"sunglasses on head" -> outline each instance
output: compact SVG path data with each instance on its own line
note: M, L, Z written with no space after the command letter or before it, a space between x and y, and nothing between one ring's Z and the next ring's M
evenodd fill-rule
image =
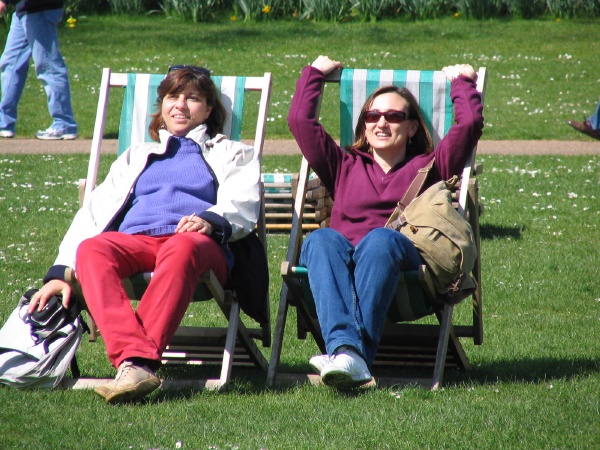
M172 71L184 69L188 69L200 75L204 75L208 77L210 77L210 71L207 69L202 67L190 65L173 65L169 67L168 72L169 73Z
M370 110L365 112L364 118L366 123L377 123L383 115L384 119L385 117L386 122L396 124L404 122L408 118L406 113L402 111L390 110L385 112L381 112L376 110Z

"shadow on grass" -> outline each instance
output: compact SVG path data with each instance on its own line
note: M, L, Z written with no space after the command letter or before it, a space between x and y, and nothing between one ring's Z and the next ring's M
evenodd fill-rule
M464 374L469 381L480 384L494 384L498 382L543 383L551 380L564 379L568 380L587 376L600 371L600 361L593 359L574 359L543 358L539 359L503 360L479 364L471 371Z
M570 380L588 376L600 372L600 362L594 359L572 359L545 358L541 359L503 360L486 363L476 364L468 371L456 369L445 369L443 387L460 387L466 384L483 386L501 383L518 383L537 384L555 380ZM395 372L390 369L385 369L380 375L403 377L432 377L433 369L429 371L417 369L399 370Z
M542 359L505 360L477 364L470 372L446 369L443 386L447 388L460 387L466 385L493 385L499 383L526 383L533 384L544 383L554 380L569 380L587 376L600 371L600 362L593 359L573 359L544 358ZM214 393L218 395L258 395L266 393L285 394L293 391L307 383L283 383L270 387L266 385L266 373L254 369L236 368L229 384ZM196 367L170 367L161 369L160 376L170 380L181 380L217 378L219 373L218 368ZM149 403L173 400L189 399L197 395L207 395L200 393L205 390L186 386L180 389L173 388L161 390L148 399ZM430 378L434 369L394 369L380 368L374 372L375 377L393 377L410 379L417 377ZM306 364L282 364L279 374L305 374L310 373ZM347 391L335 391L336 395L351 398L368 394L372 388L359 388ZM405 387L413 387L408 382Z
M158 375L164 380L172 381L169 386L158 391L145 401L149 403L173 400L190 399L198 395L234 395L238 396L249 395L260 395L265 393L284 394L294 391L299 387L310 384L306 381L302 382L277 382L271 387L266 384L267 373L254 368L234 368L231 379L228 385L217 390L198 387L207 379L219 378L219 367L206 367L200 366L180 367L162 367ZM282 364L280 374L307 374L311 373L307 364L290 365ZM361 387L355 389L340 391L333 390L335 394L344 397L355 397L366 394L373 388ZM190 380L198 380L198 386L190 385ZM179 386L177 380L183 381Z
M489 240L504 239L513 239L517 240L521 239L523 231L525 231L525 226L517 227L511 227L501 226L490 224L480 224L480 233L481 239Z

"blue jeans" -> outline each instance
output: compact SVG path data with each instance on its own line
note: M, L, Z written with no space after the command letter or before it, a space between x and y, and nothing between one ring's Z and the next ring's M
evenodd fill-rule
M327 352L330 356L340 345L348 345L356 348L370 366L374 360L383 330L387 311L393 298L398 282L400 271L418 268L421 263L420 255L410 240L400 233L391 229L379 228L372 230L355 246L337 231L327 228L323 228L310 233L304 242L299 263L307 267L310 287L315 301L318 319L325 343Z
M63 9L55 9L25 14L18 18L15 12L13 16L4 51L0 60L0 82L2 93L2 98L0 102L0 129L9 130L14 132L17 118L17 107L23 91L27 77L30 57L33 57L37 78L42 82L47 96L49 112L53 120L51 127L62 132L76 134L77 128L72 109L69 82L66 65L59 51L57 27L63 15Z
M589 121L592 128L597 131L600 131L600 101L599 101L594 112L587 120Z

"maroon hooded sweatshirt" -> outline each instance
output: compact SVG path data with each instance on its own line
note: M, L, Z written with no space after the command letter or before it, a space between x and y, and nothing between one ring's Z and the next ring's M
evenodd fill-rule
M409 156L386 174L369 153L355 149L345 152L317 121L316 113L324 75L321 71L310 66L305 66L298 81L287 120L302 153L330 193L334 201L330 224L331 228L337 230L355 245L370 231L384 225L420 169L424 167L435 157L434 167L428 178L427 186L461 173L467 159L482 133L483 123L481 96L474 81L462 75L451 82L451 97L455 110L455 123L431 155Z

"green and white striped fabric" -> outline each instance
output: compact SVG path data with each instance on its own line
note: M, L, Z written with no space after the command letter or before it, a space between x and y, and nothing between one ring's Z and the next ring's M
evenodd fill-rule
M261 175L263 183L292 183L293 174L287 173L264 173Z
M151 115L156 111L157 87L166 75L160 74L137 74L129 73L127 77L127 84L122 108L119 132L118 153L119 155L133 144L150 141L148 127L151 121ZM244 97L245 77L227 76L211 76L212 80L220 91L221 95L220 99L227 112L227 119L223 133L233 140L241 140L242 116L244 104Z
M382 86L393 85L409 89L415 96L421 108L424 118L431 133L435 146L443 138L448 131L453 121L453 111L450 96L450 84L442 71L390 70L366 69L344 69L341 74L340 85L340 121L341 125L340 136L340 143L343 148L350 145L354 142L354 132L360 111L365 101L373 91Z

